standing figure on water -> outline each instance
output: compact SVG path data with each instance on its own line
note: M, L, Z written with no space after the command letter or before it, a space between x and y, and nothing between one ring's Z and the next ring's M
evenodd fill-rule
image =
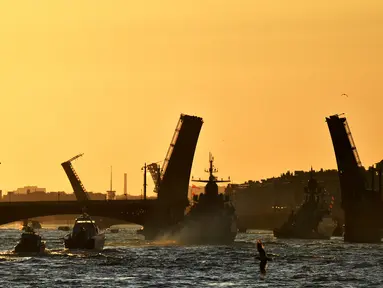
M257 249L259 254L260 264L260 271L263 276L266 274L267 262L269 260L271 260L267 255L264 249L264 246L261 240L257 240Z

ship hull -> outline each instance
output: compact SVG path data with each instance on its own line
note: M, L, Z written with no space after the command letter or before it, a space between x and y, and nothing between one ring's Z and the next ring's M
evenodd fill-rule
M41 242L39 245L34 242L29 242L31 243L25 242L23 243L18 243L15 247L14 251L16 252L14 253L44 253L46 247L45 242Z
M79 239L71 238L65 239L65 248L70 249L76 249L97 250L102 250L104 246L105 240L105 236L103 233L92 237L93 238L83 240Z
M186 219L177 225L167 229L155 229L149 226L139 230L137 230L137 234L143 235L146 240L170 240L182 245L229 245L233 243L237 234L237 225L235 217L211 217L207 216L203 217L193 217L187 216Z
M187 219L181 226L181 228L178 233L174 234L179 236L177 240L180 244L189 245L229 245L233 243L236 237L237 233L237 229L236 222L234 217L205 217L196 217L191 219Z

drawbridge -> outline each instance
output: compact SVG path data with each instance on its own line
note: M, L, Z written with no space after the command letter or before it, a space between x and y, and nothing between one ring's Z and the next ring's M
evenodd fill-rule
M72 161L76 160L77 159L83 155L83 153L75 156L70 159L69 160L62 163L61 164L70 182L73 189L75 195L78 201L88 201L89 197L84 186L81 181L73 166L72 165Z
M189 204L188 197L187 198L189 188L190 176L195 151L201 128L203 123L203 119L199 117L181 114L161 168L157 163L152 163L148 165L148 169L152 176L155 186L154 191L158 193L158 204L153 221L152 225L147 225L145 229L153 230L150 234L146 234L146 238L150 238L155 234L153 231L157 231L162 228L177 224L183 219L184 215L185 209Z
M177 125L168 150L159 176L158 191L158 198L160 202L164 203L168 206L170 205L174 208L171 222L176 223L183 218L184 210L189 203L187 198L190 179L190 175L196 147L203 121L200 117L186 115L182 114Z
M342 206L345 216L345 223L344 240L348 242L375 243L381 241L380 227L380 219L381 196L379 192L373 189L367 190L367 182L365 176L365 170L361 163L349 126L345 117L339 117L339 115L334 115L326 118L332 141L335 153L341 190Z

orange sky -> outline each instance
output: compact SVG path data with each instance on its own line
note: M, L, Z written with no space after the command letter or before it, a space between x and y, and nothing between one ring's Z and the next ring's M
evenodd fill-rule
M60 163L81 152L86 155L73 163L88 191L106 191L109 185L109 168L113 164L115 189L122 194L124 172L128 173L128 193L140 195L142 180L141 168L144 162L163 160L180 114L192 114L205 118L196 152L192 174L196 177L205 176L203 170L207 165L209 151L214 153L220 177L230 176L236 182L273 176L289 170L337 167L325 117L332 114L346 112L362 161L366 166L383 159L383 122L380 118L383 102L383 1L322 0L318 1L297 0L199 1L125 1L9 1L0 1L0 118L1 124L0 161L0 188L6 191L26 185L37 185L52 190L72 191ZM341 97L346 92L350 98Z

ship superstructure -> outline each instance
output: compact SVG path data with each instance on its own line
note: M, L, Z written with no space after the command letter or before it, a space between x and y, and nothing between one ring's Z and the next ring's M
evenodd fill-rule
M180 223L179 241L184 244L229 244L233 242L237 233L236 217L235 210L228 196L223 194L218 194L218 187L217 183L224 182L228 182L231 180L218 180L214 173L218 170L213 166L214 159L211 154L209 160L210 166L208 170L205 171L209 173L209 180L192 180L195 182L202 182L206 183L205 189L204 193L193 196L193 203L181 224Z
M44 240L43 242L41 236L37 234L34 230L32 226L26 225L25 225L22 230L23 230L19 243L15 246L15 250L13 250L17 253L43 253L45 250L46 245Z

